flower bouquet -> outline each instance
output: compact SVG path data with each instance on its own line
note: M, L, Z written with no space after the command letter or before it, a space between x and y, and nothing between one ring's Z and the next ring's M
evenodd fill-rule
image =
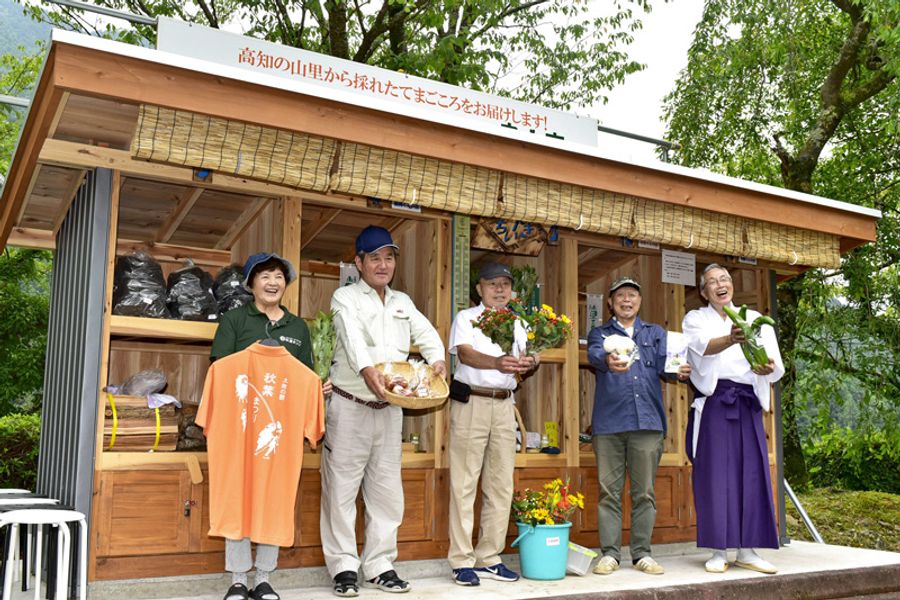
M564 482L560 479L556 479L544 485L543 491L536 491L529 489L515 493L512 502L512 514L516 522L534 526L543 525L553 525L568 522L575 509L584 509L584 497L582 493L571 491L569 479Z
M564 314L557 315L552 307L545 304L540 307L529 307L519 298L513 298L506 308L489 308L483 311L479 317L471 322L478 328L507 354L517 355L522 354L535 355L546 349L559 347L573 334L572 321Z

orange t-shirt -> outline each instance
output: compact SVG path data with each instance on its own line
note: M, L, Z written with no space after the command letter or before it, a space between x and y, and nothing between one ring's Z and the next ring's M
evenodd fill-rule
M254 542L287 547L293 545L295 505L304 449L304 437L314 446L324 433L324 403L321 383L317 375L282 347L270 347L257 343L242 351L217 360L208 370L201 402L195 423L203 428L207 438L210 491L210 535L238 540L248 537Z

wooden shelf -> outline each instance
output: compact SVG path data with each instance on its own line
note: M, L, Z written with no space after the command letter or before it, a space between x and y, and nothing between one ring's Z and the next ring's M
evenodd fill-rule
M565 348L555 348L543 351L540 355L540 359L542 363L553 364L561 364L565 363ZM587 351L585 347L579 347L579 364L583 366L588 366Z
M563 467L566 466L566 457L565 453L557 454L527 453L523 453L517 452L515 456L515 467L522 467L557 466Z
M213 322L186 321L169 319L158 319L113 315L110 318L110 334L120 336L135 336L139 337L189 341L213 341L218 324Z
M194 483L202 482L202 476L199 476L200 468L206 466L208 461L206 452L187 451L179 452L129 452L105 451L101 453L100 470L166 469L180 469L187 468L191 471L193 477L195 470L200 480ZM435 458L434 453L414 452L402 452L402 468L434 468ZM320 465L320 454L307 448L303 457L303 469L318 469Z

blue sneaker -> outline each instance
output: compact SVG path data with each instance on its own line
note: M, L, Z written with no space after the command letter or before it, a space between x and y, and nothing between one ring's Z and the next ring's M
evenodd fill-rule
M474 570L477 574L483 577L500 581L511 582L516 581L520 578L519 574L509 569L502 562L492 566L476 568Z
M459 585L468 586L476 586L480 585L480 579L473 568L459 568L457 569L453 569L453 581Z

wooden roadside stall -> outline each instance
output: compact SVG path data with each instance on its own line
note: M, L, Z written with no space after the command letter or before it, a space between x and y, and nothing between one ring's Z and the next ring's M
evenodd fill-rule
M447 340L453 313L468 305L469 268L489 258L536 268L542 301L573 317L579 337L584 337L588 294L604 294L613 278L630 274L644 285L643 317L677 331L684 312L700 304L695 286L663 282L663 250L688 253L697 271L713 260L733 268L737 301L773 314L773 281L815 266L837 266L841 252L874 238L877 211L676 167L632 165L608 159L594 147L560 134L546 117L530 115L528 125L488 112L482 122L427 106L444 92L424 92L401 109L377 86L348 91L295 77L279 79L256 64L232 65L56 31L1 200L0 244L55 249L38 491L60 497L90 515L91 580L177 575L222 571L224 541L208 537L206 458L204 451L123 451L104 442L106 386L144 368L159 367L169 376L169 393L196 409L216 324L112 315L113 272L116 259L138 249L151 255L168 274L189 258L212 274L258 251L276 251L300 267L299 285L289 286L285 304L306 319L327 308L340 276L340 263L352 261L354 236L369 223L387 227L403 249L393 287L406 291ZM597 481L591 446L578 441L590 422L594 385L583 347L577 339L545 354L538 374L524 384L517 400L526 430L542 432L547 421L558 427L561 454L517 454L516 488L533 487L565 474L586 494L589 508L577 515L572 538L585 545L597 546ZM448 543L447 408L404 416L404 436L418 434L419 444L403 451L403 475L406 511L400 534L400 559L446 557ZM690 473L683 446L689 392L685 385L665 385L669 430L657 484L657 543L694 540ZM318 454L306 452L299 493L295 546L282 552L282 567L320 565ZM540 232L541 252L528 257L471 245L482 230L509 247L524 230ZM767 417L773 474L778 470L776 418ZM241 38L242 47L259 49L255 61L269 45ZM242 52L232 62L250 61Z

